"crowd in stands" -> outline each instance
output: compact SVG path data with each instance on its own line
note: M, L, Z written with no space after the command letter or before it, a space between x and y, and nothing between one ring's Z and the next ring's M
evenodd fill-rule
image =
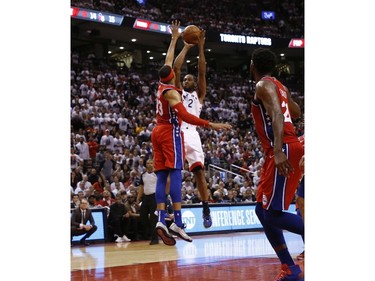
M167 0L160 1L152 0L146 0L144 6L135 0L71 0L72 6L85 8L114 13L134 18L140 18L159 22L168 23L173 19L179 19L182 25L186 26L192 24L196 25L204 29L208 32L212 31L216 32L242 35L261 36L268 36L280 38L303 38L304 32L304 1L296 0L270 1L243 1L219 0L213 2L209 0L199 1L197 6L196 1L190 0L181 1ZM262 11L275 11L275 18L270 20L262 20L261 15Z

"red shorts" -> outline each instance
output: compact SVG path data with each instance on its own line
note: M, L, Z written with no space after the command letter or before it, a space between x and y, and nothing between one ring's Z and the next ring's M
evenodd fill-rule
M273 149L265 153L265 161L262 167L260 179L258 186L257 198L257 202L262 202L263 208L275 210L288 210L290 204L293 199L300 180L302 175L302 172L299 167L299 162L304 153L304 149L300 142L293 142L295 143L284 144L283 147L284 151L294 168L294 173L289 173L289 177L286 178L278 174L278 172L275 166L273 155Z
M154 167L155 171L161 170L172 169L178 169L182 170L184 167L185 152L184 151L184 143L183 134L179 126L165 125L157 125L153 130L151 135L151 139L153 147L154 161Z

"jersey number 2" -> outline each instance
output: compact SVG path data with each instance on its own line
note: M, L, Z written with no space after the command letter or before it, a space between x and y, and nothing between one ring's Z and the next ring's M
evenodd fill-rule
M189 99L188 102L188 107L191 108L192 108L193 99Z

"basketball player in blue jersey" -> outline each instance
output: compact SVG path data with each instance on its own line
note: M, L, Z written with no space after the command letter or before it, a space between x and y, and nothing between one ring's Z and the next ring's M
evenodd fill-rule
M211 227L212 221L208 204L208 197L207 184L205 176L204 155L201 140L196 128L197 126L182 122L181 128L184 134L184 139L186 158L189 165L189 170L194 174L203 205L203 224L205 228ZM205 37L205 31L201 29L198 45L199 50L198 69L198 82L192 74L185 75L183 79L183 90L182 95L183 103L187 111L195 116L199 117L201 112L206 94L206 63L204 51ZM186 55L189 49L195 45L184 42L184 47L175 60L173 66L176 76L175 85L177 88L181 88L181 82L179 78L181 75L181 67L185 60Z

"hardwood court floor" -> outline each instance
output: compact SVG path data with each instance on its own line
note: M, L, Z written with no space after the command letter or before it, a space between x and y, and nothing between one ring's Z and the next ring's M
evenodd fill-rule
M71 248L71 281L88 280L108 280L147 281L156 280L181 281L226 280L271 281L279 273L280 263L269 244L263 232L237 232L233 233L192 236L194 242L190 243L178 239L175 246L166 246L161 242L157 245L148 245L149 241L142 241L122 243L104 243L92 245L85 247L77 245ZM288 247L294 258L305 248L300 236L285 231L285 236ZM296 261L303 270L305 262Z

